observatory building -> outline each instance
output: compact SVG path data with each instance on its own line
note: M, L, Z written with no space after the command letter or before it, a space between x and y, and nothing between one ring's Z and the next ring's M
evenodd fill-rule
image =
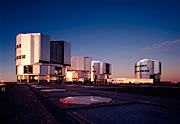
M39 33L27 33L25 34L18 34L16 37L16 59L15 57L16 63L16 67L17 81L20 82L29 82L27 83L36 82L63 82L64 80L65 73L66 67L70 65L70 59L71 53L70 49L71 49L70 43L62 41L51 41L50 43L50 36Z
M66 75L66 82L87 82L85 81L89 82L91 78L91 57L77 56L71 56L71 66L67 68Z
M111 80L111 75L112 69L111 64L99 61L92 61L91 64L91 81L96 83L98 84L102 84L100 83L106 84L110 82Z
M148 79L154 79L154 83L156 83L160 81L161 75L161 62L160 62L156 60L145 59L138 61L135 65L135 74L136 78L141 79L139 78Z

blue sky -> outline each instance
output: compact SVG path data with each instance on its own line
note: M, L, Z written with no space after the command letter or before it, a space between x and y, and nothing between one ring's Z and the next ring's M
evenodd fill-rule
M12 81L16 80L15 71L15 50L14 50L16 39L16 35L19 33L40 32L49 35L52 40L63 40L71 42L72 55L85 56L89 56L96 60L100 60L112 63L113 69L113 77L134 77L134 64L139 60L145 58L160 60L162 63L162 80L175 80L180 81L180 14L180 1L176 0L123 0L125 1L117 0L38 0L25 1L19 0L5 0L0 2L0 76L0 80L5 80Z

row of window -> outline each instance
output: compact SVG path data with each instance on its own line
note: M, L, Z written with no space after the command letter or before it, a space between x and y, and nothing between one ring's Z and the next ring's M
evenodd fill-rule
M138 67L146 67L148 65L139 65L135 66L135 68Z
M20 56L16 56L15 60L22 59L23 59L27 56L23 55L18 55Z
M32 74L33 72L33 65L25 65L24 68L24 74ZM55 67L55 74L58 75L62 75L62 68L60 67ZM17 73L17 67L19 66L16 66L16 75Z
M21 44L17 44L19 45L16 45L15 49L20 48L21 48Z
M138 72L149 72L149 70L139 70L135 71L135 73Z

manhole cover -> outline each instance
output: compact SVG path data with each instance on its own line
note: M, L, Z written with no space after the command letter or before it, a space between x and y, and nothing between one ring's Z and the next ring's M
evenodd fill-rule
M64 103L75 104L91 105L94 104L106 104L112 102L112 99L110 98L98 96L76 96L72 97L67 97L59 100Z

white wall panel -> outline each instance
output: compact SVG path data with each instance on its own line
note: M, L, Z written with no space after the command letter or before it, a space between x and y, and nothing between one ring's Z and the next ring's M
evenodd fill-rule
M21 41L21 54L26 56L26 58L25 59L21 59L21 64L24 65L30 65L31 63L31 36L30 35L22 34Z
M38 63L40 59L40 35L34 35L34 63Z
M64 42L64 64L66 64L70 65L71 63L71 43L67 42Z
M18 76L20 74L24 74L24 67L20 65L19 65L17 69L18 74L17 72Z
M53 75L55 74L55 66L50 66L50 74Z
M40 44L41 48L40 46L41 50L39 51L41 51L40 56L40 60L45 61L50 61L50 37L46 35L42 34L41 35L41 46Z
M160 73L160 62L158 61L154 61L154 73L156 74Z
M33 74L40 74L40 65L33 65Z
M87 71L91 72L91 58L89 57L84 57L84 70Z
M71 69L74 70L82 70L83 72L84 68L84 57L82 56L71 56Z
M20 44L21 44L21 34L20 34L16 36L16 46ZM16 57L21 55L21 48L16 48ZM16 65L21 65L21 59L16 59Z
M40 67L40 74L43 75L47 75L48 73L48 66L42 65Z

